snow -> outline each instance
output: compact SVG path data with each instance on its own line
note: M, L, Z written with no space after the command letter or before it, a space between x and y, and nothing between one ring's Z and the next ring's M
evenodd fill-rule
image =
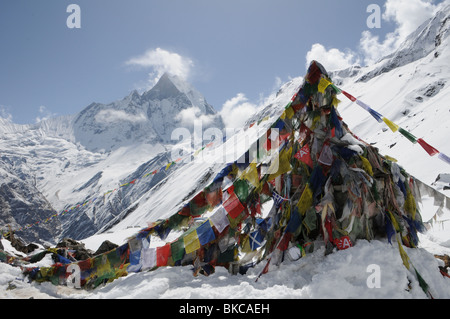
M353 247L325 255L325 249L320 241L315 242L316 248L314 252L294 261L287 256L279 266L271 265L268 272L256 280L264 267L264 262L249 270L245 275L231 275L224 267L217 267L215 273L207 277L202 275L194 277L190 266L180 267L162 267L150 272L132 273L94 290L72 289L62 286L55 286L50 283L29 283L23 277L19 268L0 263L0 298L22 298L115 299L296 299L315 299L319 298L334 299L423 299L427 298L419 286L414 274L403 265L396 242L389 244L386 239L369 241L359 239ZM450 278L444 277L437 271L442 262L434 257L432 253L443 253L450 254L450 236L439 230L433 231L420 236L421 243L419 249L404 248L410 258L411 263L429 285L433 298L444 299L450 298ZM136 233L136 229L130 229L94 236L83 241L88 249L96 249L103 240L107 239L118 242Z
M162 267L150 272L133 273L93 290L76 289L44 283L29 282L21 273L20 268L0 263L0 299L48 298L87 299L293 299L303 298L426 299L414 272L415 268L429 285L432 297L442 299L450 299L450 278L441 275L438 267L444 263L433 255L450 255L450 211L445 206L440 212L434 198L424 194L420 208L422 219L435 221L425 234L420 234L420 245L415 249L403 247L410 259L410 270L405 267L395 240L390 244L386 239L358 240L353 247L326 255L322 241L315 241L315 251L297 260L292 260L288 255L280 265L270 265L269 272L259 277L265 265L264 261L252 268L244 275L232 275L224 267L217 267L213 275L194 277L190 266L180 267ZM425 42L427 51L411 50L412 56L393 55L372 66L347 73L341 72L333 79L337 85L416 136L422 138L445 154L450 155L450 147L447 142L450 119L450 114L447 102L450 98L450 45L447 38L441 38L438 58L426 39L421 37L419 43L409 40L400 48L406 53L412 46L420 47ZM22 126L0 119L0 130L4 136L0 140L0 145L5 151L13 147L17 153L10 156L26 157L30 166L42 168L38 185L52 204L58 209L83 201L94 189L99 195L115 187L149 160L167 149L163 146L154 146L143 144L119 147L108 153L90 151L69 141L74 137L64 128L73 118L60 118L34 126ZM296 78L287 84L266 103L270 105L251 120L257 121L268 115L270 120L239 130L235 136L204 150L191 161L178 165L182 168L169 172L165 178L130 205L138 207L128 216L119 215L116 223L105 232L100 232L82 240L88 249L95 251L103 241L108 240L120 245L150 222L170 217L186 202L207 185L226 164L239 158L257 138L266 131L283 110L285 105L302 82L302 78ZM341 95L338 111L353 132L363 140L379 148L381 153L395 158L407 172L446 196L450 195L436 179L441 173L444 183L449 173L448 164L424 152L418 144L413 144L398 133L391 132L383 123L378 123L364 110ZM206 107L205 99L189 85L176 78L171 78L178 90L187 94L193 105L200 104ZM75 192L99 171L103 172L98 186ZM126 109L134 99L141 98L136 91L117 103L116 108L120 110ZM6 251L22 256L6 240L1 239ZM399 64L390 71L373 75L391 62ZM51 266L52 260L47 256L34 266ZM441 22L437 19L425 23L422 27L431 28ZM162 246L164 241L154 239L151 245ZM71 137L67 140L55 138L57 134ZM165 241L173 240L177 235L174 231ZM359 76L369 74L364 81L358 81ZM352 140L353 147L358 148L359 141ZM30 157L30 149L40 154ZM53 176L51 180L42 178L47 174ZM435 88L438 92L428 92L428 88ZM78 161L66 165L74 157ZM136 115L143 111L136 106ZM53 135L46 135L49 130L54 130ZM28 168L24 164L22 169L25 173ZM58 149L58 158L52 158ZM112 105L102 105L103 110ZM270 203L263 209L270 209ZM94 143L95 148L102 147Z

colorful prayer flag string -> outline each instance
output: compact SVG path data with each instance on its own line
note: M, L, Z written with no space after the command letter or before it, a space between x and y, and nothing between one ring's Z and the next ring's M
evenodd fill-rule
M332 85L332 86L338 94L341 93L347 97L351 101L356 103L362 108L371 114L379 123L384 122L393 132L397 132L397 131L405 137L411 142L415 144L417 143L431 156L438 155L438 158L450 165L450 157L442 153L438 150L426 142L421 138L416 138L415 136L379 113L371 108L370 106L356 98L349 93L335 86L335 85L331 83L327 85Z

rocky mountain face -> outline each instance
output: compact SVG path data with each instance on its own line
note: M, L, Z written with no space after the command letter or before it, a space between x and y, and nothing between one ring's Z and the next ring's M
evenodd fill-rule
M35 225L20 233L25 240L57 240L64 237L79 239L93 234L118 214L133 209L133 201L149 190L175 168L152 175L147 180L132 188L116 190L122 185L171 162L171 149L179 141L172 138L171 133L176 127L184 127L193 133L194 125L188 115L192 113L203 120L201 126L203 130L212 127L223 129L223 122L212 106L207 103L204 97L189 84L175 76L164 74L153 88L141 95L135 90L121 100L107 104L93 103L76 115L54 118L31 125L19 125L0 118L0 147L2 154L0 165L3 179L0 188L1 213L0 226L7 230L9 224L12 229L19 229L29 223ZM36 228L36 222L45 220L56 213L61 216Z
M179 78L165 73L153 88L141 95L136 91L131 92L128 96L121 100L108 104L93 103L86 108L73 119L73 138L89 150L94 151L104 150L109 151L132 143L173 144L172 133L175 128L180 127L192 126L194 123L188 123L183 117L183 111L201 115L209 120L202 124L205 128L212 127L223 128L223 122L212 106L208 104L203 96L190 85Z

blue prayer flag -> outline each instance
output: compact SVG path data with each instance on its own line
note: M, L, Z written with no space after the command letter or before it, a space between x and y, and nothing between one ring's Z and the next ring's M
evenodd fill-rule
M210 224L209 220L208 220L202 224L196 229L197 233L200 243L202 246L207 244L215 239L215 235L213 230Z

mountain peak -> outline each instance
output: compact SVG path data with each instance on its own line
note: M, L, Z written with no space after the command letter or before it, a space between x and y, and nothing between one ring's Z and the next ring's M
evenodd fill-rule
M182 93L174 83L174 76L170 75L166 71L161 77L155 85L154 87L147 91L142 94L142 97L147 100L161 100L176 96L181 93Z
M215 110L207 102L204 96L188 82L183 77L165 72L152 89L142 94L142 98L148 101L155 100L161 101L164 100L176 99L182 96L187 103L185 106L190 106L198 108L203 114L216 114Z

